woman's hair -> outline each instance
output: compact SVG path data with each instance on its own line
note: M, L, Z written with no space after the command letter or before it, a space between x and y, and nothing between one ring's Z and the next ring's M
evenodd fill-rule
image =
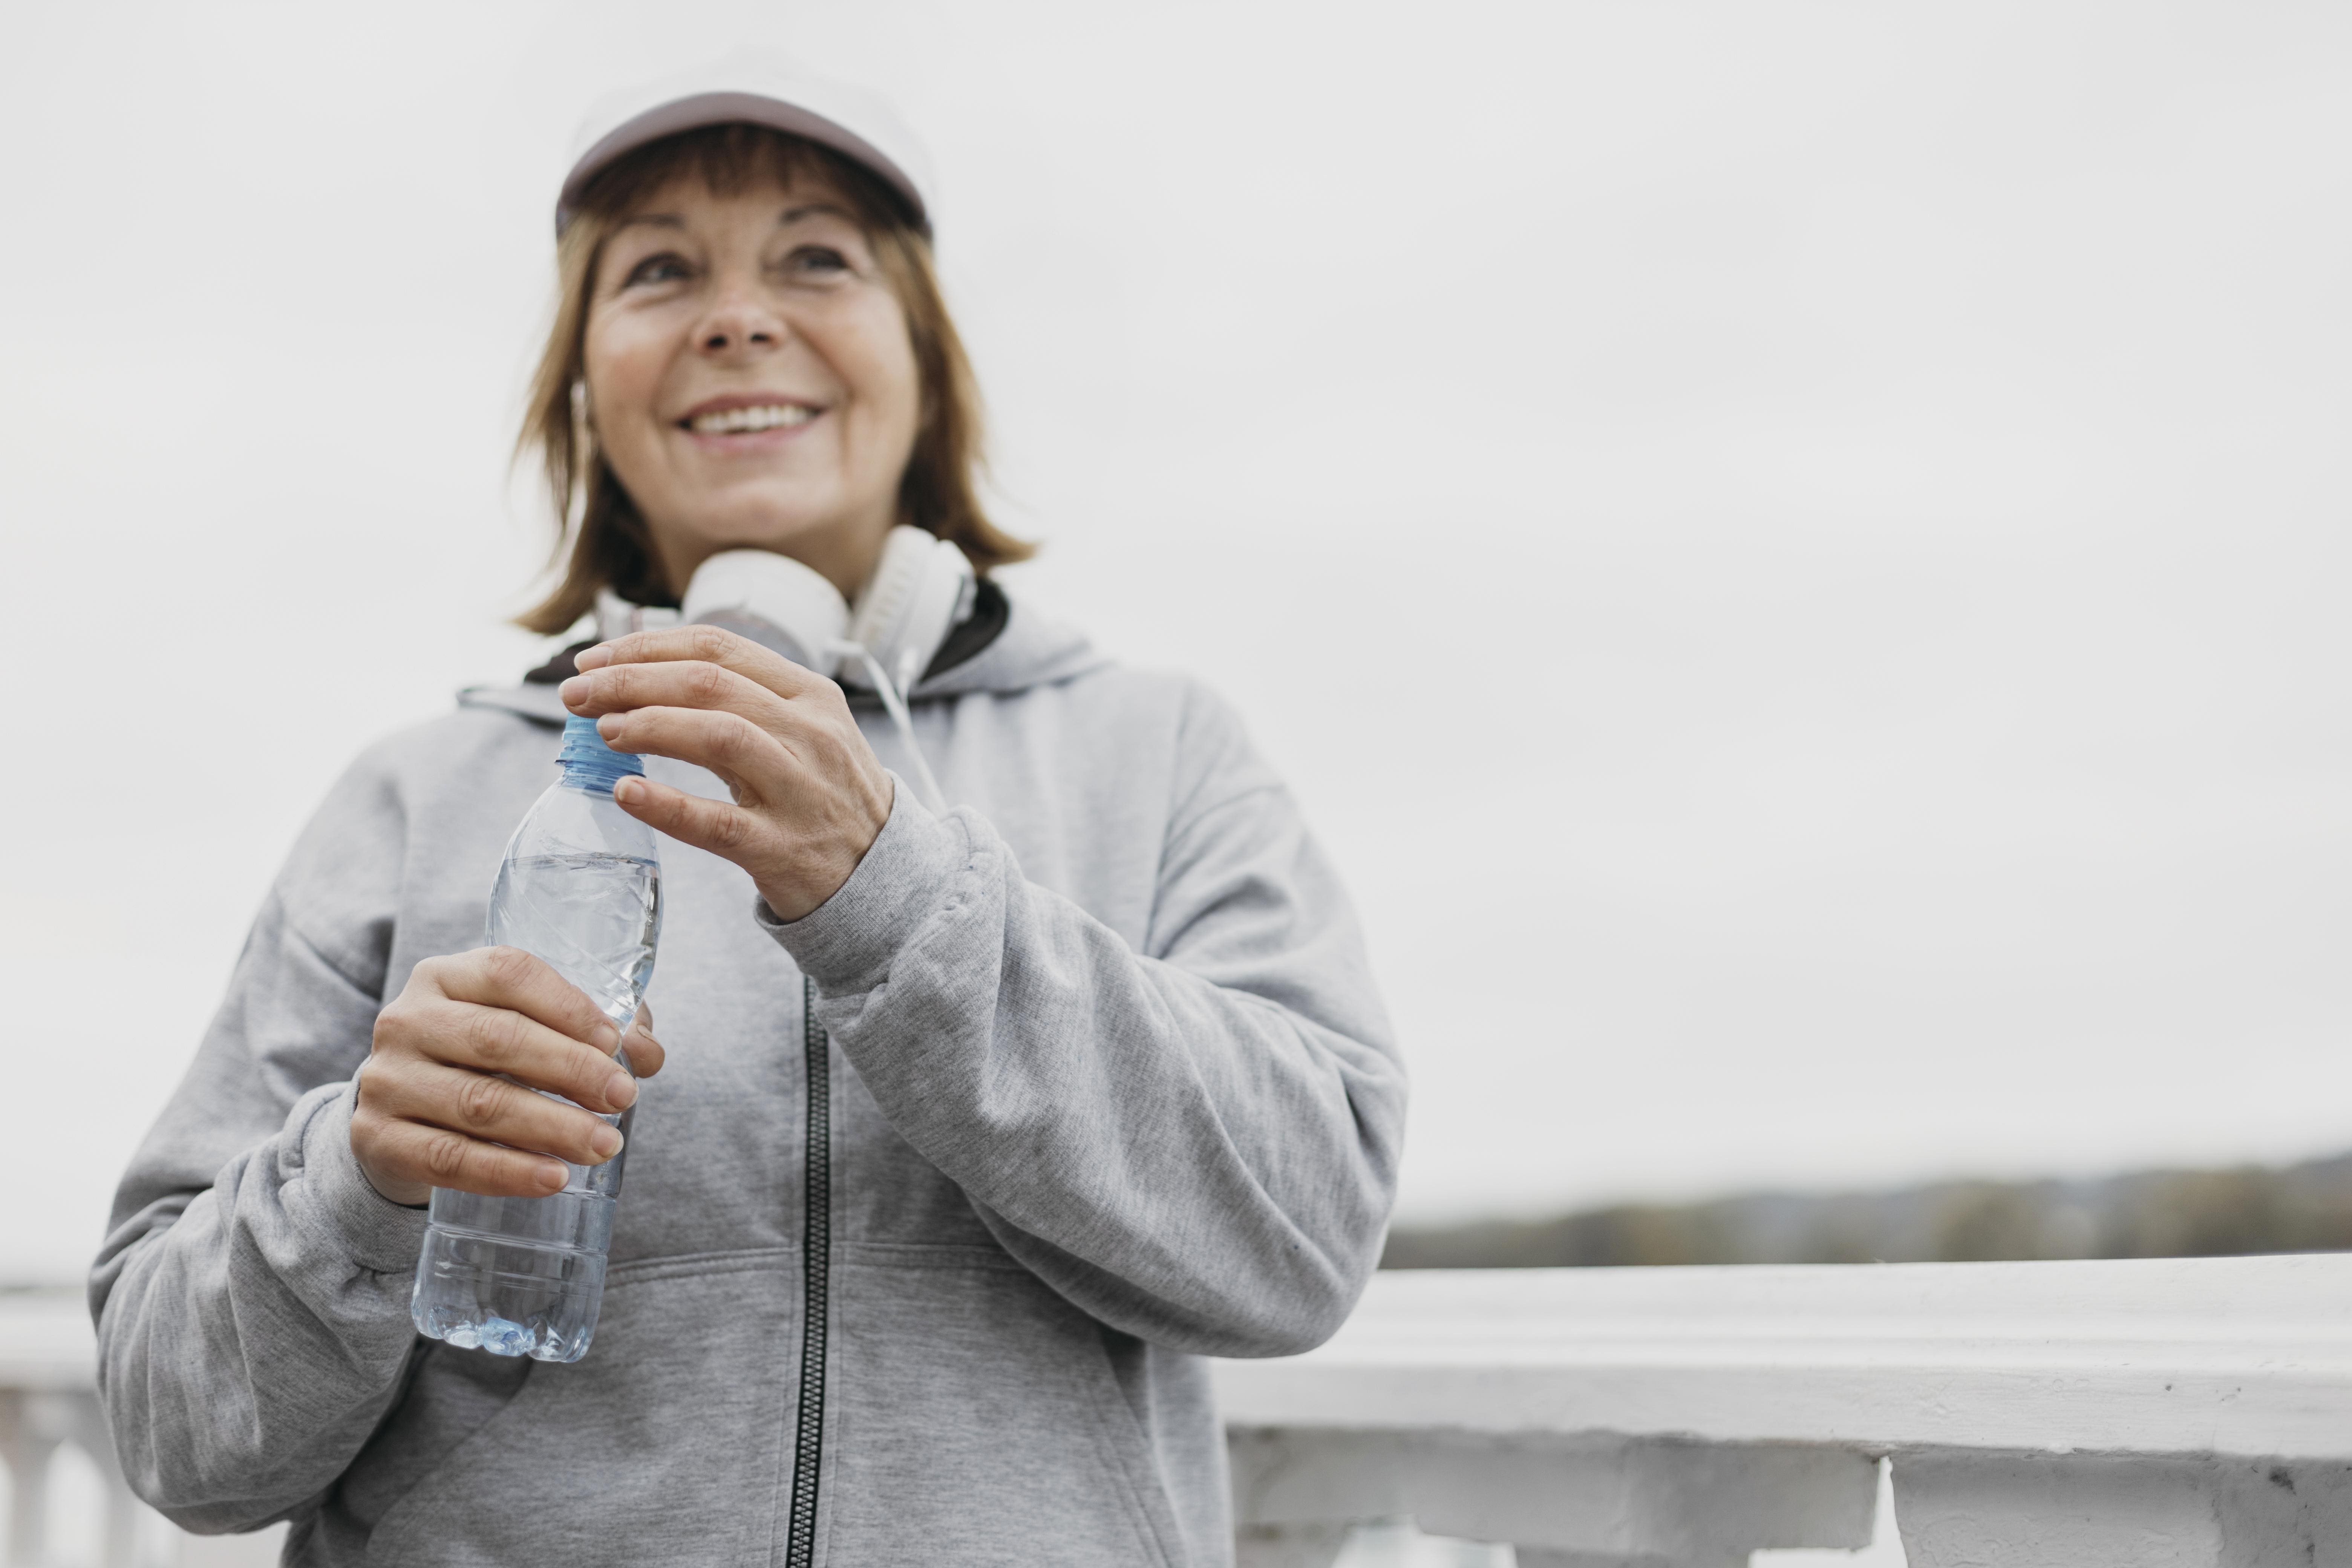
M847 199L874 248L880 271L901 306L922 384L917 437L898 489L900 519L957 544L979 573L1027 558L1035 547L999 530L983 513L975 488L982 463L982 408L976 383L939 286L929 243L894 193L876 174L827 148L768 128L730 123L682 132L639 148L599 174L582 194L558 244L559 295L551 331L535 375L517 450L518 461L537 458L547 480L558 531L552 560L564 568L555 587L517 623L545 635L563 631L592 608L602 587L639 604L675 605L637 509L598 448L588 422L584 385L584 331L601 251L620 219L652 193L682 175L698 178L716 195L732 195L768 181L823 180Z

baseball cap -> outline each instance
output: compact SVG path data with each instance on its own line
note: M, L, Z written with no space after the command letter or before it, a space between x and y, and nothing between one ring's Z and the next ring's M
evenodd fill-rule
M746 50L730 54L719 61L606 95L593 107L574 138L574 157L559 194L555 217L558 235L566 227L587 184L603 170L641 146L678 132L725 123L760 124L825 146L872 171L904 204L916 228L929 237L932 180L929 160L920 142L887 102L866 89L816 74L786 58Z

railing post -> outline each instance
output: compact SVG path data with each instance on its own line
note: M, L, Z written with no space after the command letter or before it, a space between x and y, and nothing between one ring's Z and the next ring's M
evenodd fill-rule
M45 1561L47 1538L47 1511L48 1464L58 1443L36 1431L27 1405L37 1396L15 1388L0 1388L0 1458L5 1458L13 1486L8 1546L10 1564L36 1564Z
M102 1563L105 1568L136 1568L138 1526L142 1509L121 1468L100 1400L93 1392L78 1391L52 1395L58 1401L53 1416L64 1434L87 1454L99 1472L103 1490Z

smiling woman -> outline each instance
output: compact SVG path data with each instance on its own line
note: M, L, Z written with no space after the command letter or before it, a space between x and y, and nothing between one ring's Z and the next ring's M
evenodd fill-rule
M592 606L599 585L640 604L673 605L698 561L660 559L634 495L680 500L687 474L664 471L691 457L697 479L725 461L728 436L761 427L789 431L847 397L841 376L860 372L889 390L827 433L825 458L837 468L822 491L833 507L899 507L903 520L959 545L981 570L1025 559L1033 550L988 521L975 492L982 420L973 374L939 287L928 239L900 196L869 169L824 146L759 125L730 123L673 136L600 171L582 189L559 240L559 307L535 379L521 447L541 454L556 508L562 580L522 624L549 635L562 632ZM727 500L695 510L694 531L713 550L766 542L779 514L811 519L815 498L796 493L781 468L764 464L721 483ZM729 371L759 355L761 332L805 345L835 343L846 352L838 369L811 346L790 370L808 383L797 395L725 384ZM740 312L710 324L716 342L684 342L714 298ZM847 595L858 585L843 563L825 574ZM694 449L668 447L672 432L704 437ZM699 234L688 226L688 205L706 218ZM630 464L635 484L622 484L614 463ZM710 393L703 403L684 404L691 387ZM815 465L799 458L791 472L804 475Z
M656 96L592 135L559 204L561 302L524 438L543 456L562 529L562 579L528 624L579 637L515 688L465 692L456 713L379 743L337 785L280 874L195 1062L123 1180L92 1288L112 1433L138 1492L190 1529L236 1531L290 1519L287 1560L304 1564L565 1563L1223 1564L1233 1555L1222 1439L1202 1357L1292 1353L1334 1331L1372 1270L1395 1186L1404 1081L1346 899L1291 801L1222 704L1187 679L1121 669L987 576L1027 548L992 528L974 499L978 405L930 267L928 203L888 126L813 83L727 81ZM586 722L646 770L608 781L612 805L661 832L661 960L625 1047L646 1089L615 1068L616 1028L553 967L480 938L501 844L542 786L562 729ZM614 1155L620 1111L633 1118L593 1349L574 1362L504 1360L412 1328L411 1291L435 1191L495 1198L503 1236L540 1238L545 1195Z

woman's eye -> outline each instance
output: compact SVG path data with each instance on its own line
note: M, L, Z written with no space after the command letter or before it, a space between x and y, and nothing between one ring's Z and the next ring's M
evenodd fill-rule
M682 259L671 254L661 254L643 259L630 270L624 281L625 288L674 281L688 277L688 270Z
M850 265L845 256L836 248L821 246L804 246L794 248L785 258L786 270L797 276L828 276L850 271Z

